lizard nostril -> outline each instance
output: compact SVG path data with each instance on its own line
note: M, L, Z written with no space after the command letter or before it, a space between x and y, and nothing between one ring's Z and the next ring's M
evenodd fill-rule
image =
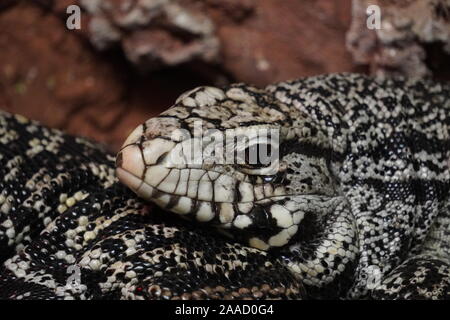
M123 163L123 156L122 152L119 152L116 158L116 163L115 163L117 168L121 168Z

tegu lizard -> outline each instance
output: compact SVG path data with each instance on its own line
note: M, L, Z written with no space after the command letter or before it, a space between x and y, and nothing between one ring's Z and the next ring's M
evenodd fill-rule
M326 297L336 290L343 296L357 298L366 296L396 298L448 298L450 278L450 86L427 81L379 80L356 74L331 74L278 83L262 89L243 84L237 84L222 88L199 87L182 95L171 108L137 127L125 142L116 159L118 178L141 197L165 209L206 226L212 226L246 245L275 254L304 285L312 296Z

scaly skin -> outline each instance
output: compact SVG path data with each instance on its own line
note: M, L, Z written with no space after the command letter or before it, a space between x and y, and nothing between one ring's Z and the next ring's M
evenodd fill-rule
M255 248L276 252L288 269L302 281L310 296L363 298L371 294L380 298L449 297L449 270L450 108L450 90L448 86L424 81L376 80L359 75L339 74L314 77L272 85L263 90L240 84L221 89L208 87L197 88L181 96L173 107L138 127L126 141L117 159L119 178L140 196L184 217L215 227ZM215 161L191 163L188 149L199 141L195 136L195 123L200 119L205 139L198 145L201 150L217 145L221 140L208 139L214 129L223 134L248 135L264 128L279 132L279 161L276 166L248 163L247 159L241 164L220 162L225 153L221 148L212 157ZM264 143L251 140L245 147L255 150ZM428 275L417 276L423 268ZM239 149L238 143L231 143L232 148ZM180 128L191 136L180 134Z
M358 75L340 74L315 77L277 84L261 90L244 85L235 85L221 89L199 88L180 97L175 106L157 118L149 120L129 137L117 159L119 178L140 196L196 222L183 221L174 215L162 212L136 196L117 180L112 156L93 143L47 128L18 116L0 113L0 249L3 265L0 275L0 297L11 299L97 299L120 298L134 299L301 298L449 298L449 98L450 87L429 82L378 81ZM203 119L203 126L245 134L269 127L280 134L279 162L271 168L244 159L242 164L222 165L208 161L195 164L180 164L180 147L190 142L173 131L178 128L190 129L194 119ZM79 268L79 287L66 286L72 280ZM217 230L237 239L225 238ZM240 146L230 142L231 149Z
M305 294L302 285L274 255L225 240L221 237L187 223L179 223L153 209L116 180L114 168L114 158L97 145L83 139L70 136L56 130L46 128L22 117L0 112L0 250L2 267L0 271L0 299L301 299Z

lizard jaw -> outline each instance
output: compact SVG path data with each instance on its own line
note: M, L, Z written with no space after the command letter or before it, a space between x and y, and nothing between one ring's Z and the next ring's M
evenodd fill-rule
M139 196L154 203L160 207L188 218L193 218L200 222L209 222L216 226L230 231L240 237L245 238L252 247L265 250L270 248L286 245L298 229L297 225L302 219L303 213L291 211L283 207L280 203L285 203L286 194L282 193L278 195L273 193L273 188L265 188L261 186L256 189L252 184L237 180L228 175L209 170L193 168L168 168L162 163L147 166L138 145L128 145L123 148L117 157L116 163L117 167L116 172L120 181L129 187ZM181 181L186 185L183 190L179 188ZM260 231L265 234L262 239L259 235ZM260 194L257 198L255 189ZM295 201L290 205L295 207ZM270 195L265 193L271 191ZM242 232L245 228L246 232Z

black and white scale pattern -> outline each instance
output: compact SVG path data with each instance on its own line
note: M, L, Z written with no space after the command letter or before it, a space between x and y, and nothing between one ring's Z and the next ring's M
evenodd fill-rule
M0 249L3 266L0 275L0 297L12 299L51 298L99 299L112 298L254 298L357 298L404 299L425 298L444 299L450 297L450 98L450 86L425 81L377 80L355 74L334 74L280 83L262 90L241 84L223 88L200 87L181 96L173 107L137 128L127 140L117 158L119 179L138 194L139 198L117 181L112 157L94 143L40 126L21 117L2 113L0 117ZM173 135L174 130L182 128L192 132L197 119L207 128L244 134L256 128L272 128L280 131L280 164L276 172L265 170L264 166L172 163L169 155L187 140ZM66 285L74 267L79 268L81 280L77 289ZM151 206L150 202L182 216L184 220Z

